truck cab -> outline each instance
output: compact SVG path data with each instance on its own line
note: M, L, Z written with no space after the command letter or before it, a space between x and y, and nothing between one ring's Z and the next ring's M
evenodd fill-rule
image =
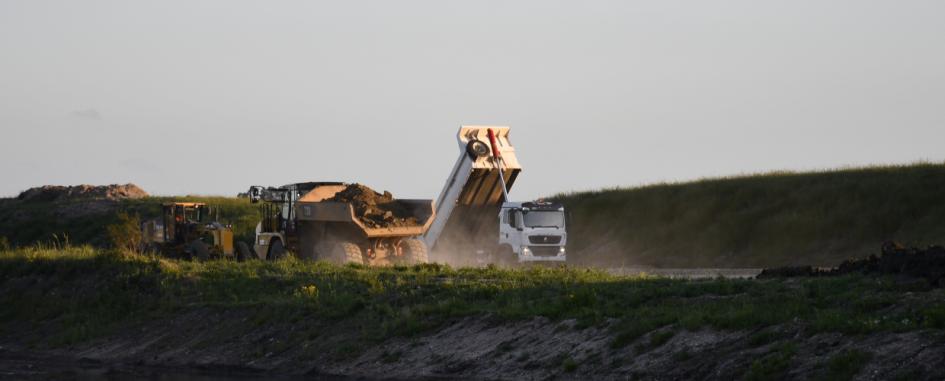
M560 203L536 201L520 203L516 202L506 202L502 204L499 219L499 245L507 252L510 248L520 262L566 262L566 252L565 248L567 237L565 211L564 206Z

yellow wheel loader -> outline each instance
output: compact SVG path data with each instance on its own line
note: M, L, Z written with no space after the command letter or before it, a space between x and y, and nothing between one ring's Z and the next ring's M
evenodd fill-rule
M162 216L159 220L148 221L143 224L143 234L146 244L171 257L204 260L220 258L230 258L241 260L245 253L236 253L234 249L233 232L231 226L222 224L210 218L211 209L206 203L190 202L175 202L162 204Z

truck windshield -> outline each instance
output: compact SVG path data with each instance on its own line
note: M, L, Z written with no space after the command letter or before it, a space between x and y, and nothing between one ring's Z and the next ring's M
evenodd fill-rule
M564 227L564 214L559 211L533 211L524 213L524 224L528 227L554 227L559 228Z

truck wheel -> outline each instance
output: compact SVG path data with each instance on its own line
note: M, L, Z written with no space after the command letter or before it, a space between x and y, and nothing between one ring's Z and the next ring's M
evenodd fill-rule
M190 253L195 258L200 261L205 261L209 260L210 256L209 250L206 244L199 240L193 242L188 245Z
M356 244L349 242L337 242L331 246L331 249L329 257L329 261L338 264L345 264L350 263L363 264L364 262L361 248Z
M468 142L466 148L467 153L472 159L476 159L480 157L488 156L490 153L490 147L486 143L482 141L477 139L473 139Z
M428 263L428 252L425 243L418 239L408 239L401 242L404 254L404 262L409 265Z
M267 260L272 261L278 260L284 257L286 253L284 246L279 238L271 241L268 251L267 256Z
M236 258L238 262L242 262L248 260L256 259L256 256L252 252L248 245L244 242L237 242L236 249Z

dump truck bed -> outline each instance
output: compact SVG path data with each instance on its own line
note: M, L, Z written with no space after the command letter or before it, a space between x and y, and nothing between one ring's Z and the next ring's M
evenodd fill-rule
M317 187L301 197L297 205L297 219L301 221L336 222L353 224L369 238L421 236L428 230L434 219L435 214L432 200L395 200L405 207L418 222L418 226L367 227L356 214L353 205L345 202L325 201L332 198L339 192L345 189L346 185L327 185Z
M521 170L515 154L515 150L508 137L510 128L502 126L462 126L457 136L460 154L436 203L436 217L424 237L425 243L432 250L439 246L461 245L473 240L488 239L496 241L498 213L504 200L499 171L491 155L476 157L467 153L467 146L475 139L489 144L488 132L491 128L495 136L498 150L503 160L502 169L507 189L511 189Z

